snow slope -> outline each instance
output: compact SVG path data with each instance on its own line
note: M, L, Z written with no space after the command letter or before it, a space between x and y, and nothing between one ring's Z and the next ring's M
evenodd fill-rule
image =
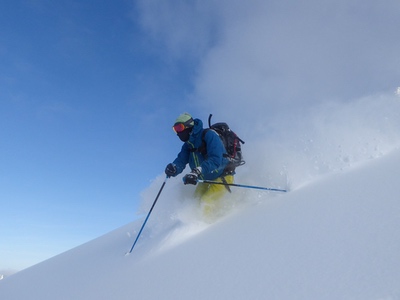
M397 181L400 176L400 151L396 150L386 155L346 170L322 176L288 193L270 193L235 189L234 205L230 206L230 213L210 225L203 222L196 216L194 206L185 201L177 202L168 197L179 180L169 180L156 208L136 247L131 255L124 255L129 249L143 220L129 224L88 243L20 272L0 282L0 299L14 300L27 299L53 300L72 299L246 299L369 299L392 300L400 298L400 186ZM151 190L154 198L157 189L163 180L162 176L154 182ZM165 212L166 203L170 203L175 213ZM178 209L175 203L182 203Z

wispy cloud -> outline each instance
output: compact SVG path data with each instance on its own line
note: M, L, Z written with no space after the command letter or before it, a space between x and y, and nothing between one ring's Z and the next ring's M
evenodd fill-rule
M181 1L159 1L155 0L145 1L140 0L137 5L139 12L138 16L139 22L154 41L157 48L162 50L166 54L174 59L191 58L196 58L203 55L216 40L220 29L218 25L220 19L218 16L219 12L214 1L193 1L189 2Z

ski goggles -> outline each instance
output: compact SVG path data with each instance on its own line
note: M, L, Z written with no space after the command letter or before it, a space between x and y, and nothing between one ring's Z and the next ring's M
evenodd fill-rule
M173 127L173 131L174 129L175 133L179 133L183 131L188 128L189 128L193 126L193 119L190 119L184 123L176 123Z
M173 127L173 131L174 129L175 133L179 133L185 130L186 128L186 126L182 123L177 123L179 124L175 124Z

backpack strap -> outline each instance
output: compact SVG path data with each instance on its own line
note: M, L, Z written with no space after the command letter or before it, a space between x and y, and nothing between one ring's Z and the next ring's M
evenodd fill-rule
M229 175L233 175L235 171L236 167L234 163L231 160L228 154L226 152L223 156L227 158L228 158L228 163L223 172L221 177L225 185L229 192L231 192L229 187L226 183L224 176ZM189 149L190 152L200 152L205 158L207 154L207 146L205 141L205 137L206 133L210 130L212 130L212 128L207 128L203 130L202 135L202 143L200 147L196 148Z
M202 144L199 146L201 147L189 149L190 152L199 152L204 156L208 155L207 154L207 149L206 145L205 138L206 133L211 129L209 128L205 128L207 129L203 129L202 136Z

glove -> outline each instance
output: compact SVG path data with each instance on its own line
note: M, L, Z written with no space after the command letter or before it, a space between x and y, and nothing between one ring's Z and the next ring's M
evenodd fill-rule
M190 184L196 185L197 183L198 177L201 173L201 167L200 167L193 169L191 172L183 177L183 181L185 185Z
M171 163L170 163L166 166L165 173L168 177L175 176L177 171L176 166L175 164Z

